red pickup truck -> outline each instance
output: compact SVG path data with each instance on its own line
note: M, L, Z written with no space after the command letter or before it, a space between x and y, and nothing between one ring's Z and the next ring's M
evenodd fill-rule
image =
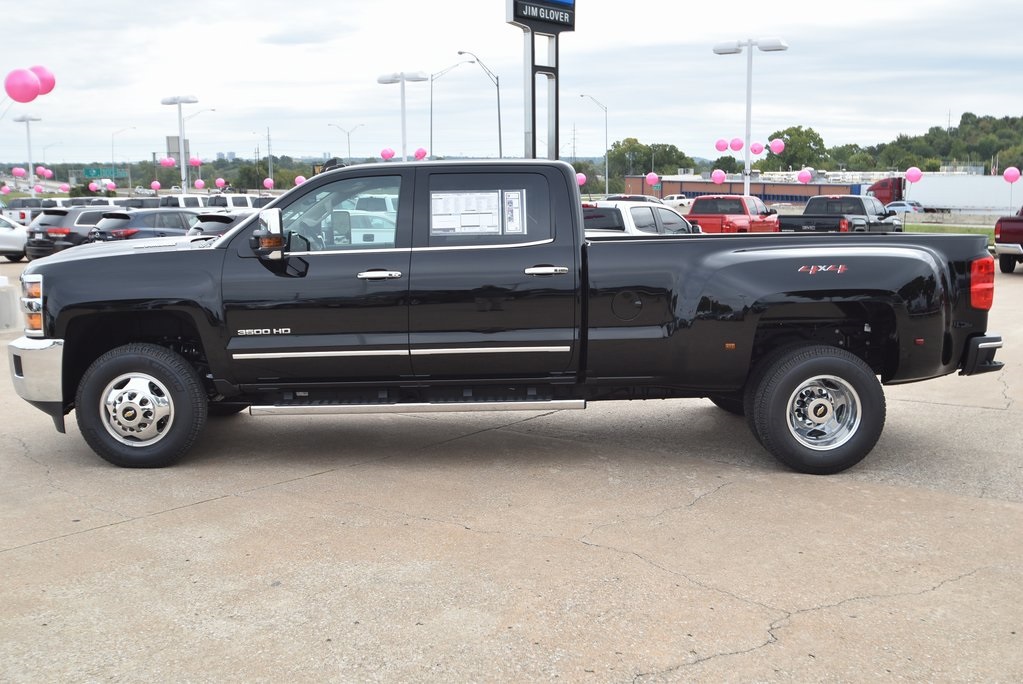
M1012 273L1015 269L1016 264L1023 261L1023 206L1015 215L1002 217L996 221L994 229L994 246L998 257L1000 272L1005 273Z
M731 195L705 195L693 199L687 216L692 223L699 225L704 233L778 232L778 219L776 210L767 208L760 198L753 196Z

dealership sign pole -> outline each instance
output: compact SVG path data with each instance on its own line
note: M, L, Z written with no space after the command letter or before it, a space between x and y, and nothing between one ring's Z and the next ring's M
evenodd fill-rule
M536 143L537 105L536 88L537 76L542 74L547 80L547 159L557 159L560 153L558 125L559 105L558 76L558 36L561 32L574 31L575 17L575 0L507 0L507 22L521 28L524 34L525 86L525 159L537 158ZM535 35L545 36L548 40L546 64L537 64Z

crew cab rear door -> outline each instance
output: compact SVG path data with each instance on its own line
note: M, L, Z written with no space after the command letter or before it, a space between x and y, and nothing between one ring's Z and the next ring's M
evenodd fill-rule
M249 230L242 231L231 243L223 277L223 294L228 338L226 350L238 383L278 382L282 377L297 383L395 380L411 374L408 346L408 300L411 230L412 172L411 168L351 168L342 173L313 178L289 194L290 202L280 205L285 246L283 260L269 261L256 257L248 243ZM392 197L394 204L363 203L364 209L357 209L363 197Z
M417 171L411 266L409 329L413 372L418 376L451 378L560 377L571 375L578 364L580 306L578 253L582 227L577 226L578 196L564 185L564 178L552 167L496 165L465 168L422 167Z

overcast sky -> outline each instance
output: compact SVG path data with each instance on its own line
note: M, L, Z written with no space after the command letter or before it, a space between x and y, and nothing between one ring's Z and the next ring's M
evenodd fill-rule
M24 162L27 156L26 125L12 120L26 114L42 118L30 125L34 163L142 160L166 155L165 136L178 134L177 108L159 103L170 95L195 95L200 102L183 106L192 153L207 160L230 150L243 158L266 154L267 130L275 156L347 156L347 129L354 157L376 156L387 146L401 154L400 87L376 83L382 73L398 71L436 73L459 62L458 50L472 51L499 77L504 155L524 156L524 42L522 30L506 23L506 0L243 0L144 2L137 0L13 2L5 10L2 73L42 64L57 78L54 90L25 105L0 96L0 162ZM671 143L691 156L716 158L715 140L745 135L746 55L714 55L714 44L736 39L782 37L789 45L788 52L754 52L752 140L766 142L770 133L796 124L815 129L829 147L849 143L871 145L958 122L963 112L1000 117L1023 115L1023 71L1020 48L1023 31L1023 4L1018 0L868 0L835 4L786 0L717 2L577 0L576 31L560 36L561 158L603 155L604 113L585 93L607 106L608 143L630 136L645 144ZM438 155L497 157L497 89L478 64L462 64L432 81L432 146L430 142L431 82L406 84L408 155L421 146Z

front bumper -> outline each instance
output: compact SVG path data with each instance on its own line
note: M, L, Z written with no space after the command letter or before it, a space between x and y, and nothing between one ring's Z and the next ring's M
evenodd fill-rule
M959 375L971 375L1001 370L1004 364L993 359L997 349L1002 348L1002 339L1000 335L985 335L971 338L968 342L963 359L963 363Z
M62 368L64 344L63 339L40 339L21 337L9 343L8 350L10 373L16 393L23 399L51 416L59 432L64 432L63 418L64 414L63 401Z

